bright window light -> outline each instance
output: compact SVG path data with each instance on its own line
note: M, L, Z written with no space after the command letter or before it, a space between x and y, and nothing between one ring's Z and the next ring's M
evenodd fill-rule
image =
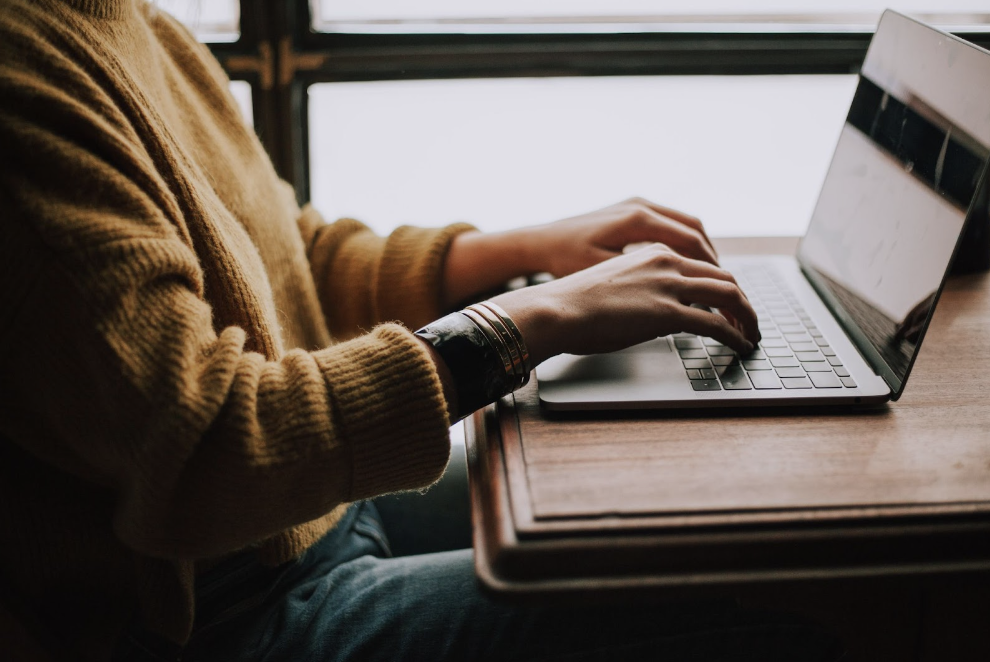
M401 224L435 225L464 220L491 231L548 221L591 210L637 194L700 216L714 236L798 235L806 228L856 84L856 76L809 76L548 78L319 84L310 88L312 201L329 218L355 216L384 233Z

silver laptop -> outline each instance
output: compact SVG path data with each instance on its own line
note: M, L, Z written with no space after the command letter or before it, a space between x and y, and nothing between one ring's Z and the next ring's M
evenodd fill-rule
M559 410L618 409L805 404L868 404L900 397L967 222L987 224L986 209L976 202L984 196L990 141L990 53L890 10L882 16L861 70L859 82L808 229L795 257L759 256L723 260L756 307L763 339L753 355L741 356L713 340L685 334L664 337L615 353L580 357L568 355L556 356L536 368L539 396L544 408Z

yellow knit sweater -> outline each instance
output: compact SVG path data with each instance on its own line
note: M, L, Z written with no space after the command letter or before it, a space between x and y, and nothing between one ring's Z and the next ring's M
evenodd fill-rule
M327 224L311 208L299 209L288 186L278 180L260 144L241 118L217 62L180 25L143 0L0 0L0 460L0 594L19 618L41 622L84 658L104 659L129 618L179 643L187 639L194 620L193 581L198 563L252 546L271 564L293 558L332 527L348 501L429 484L441 474L450 453L441 385L422 346L397 320L412 328L438 316L442 264L451 238L468 226L431 230L403 228L382 239L354 220Z

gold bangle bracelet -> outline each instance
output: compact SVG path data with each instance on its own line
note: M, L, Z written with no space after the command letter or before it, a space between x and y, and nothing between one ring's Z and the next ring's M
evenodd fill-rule
M509 315L497 304L491 301L484 301L479 304L487 307L498 315L510 332L519 347L522 357L525 370L527 374L531 372L533 368L530 355L522 334Z
M513 373L519 378L520 382L524 381L526 376L526 372L523 365L522 355L517 343L510 330L501 319L498 314L481 304L476 304L467 307L471 310L483 316L496 331L508 349L513 366Z
M498 355L502 362L504 371L507 377L514 382L514 371L510 354L504 342L491 326L487 319L475 311L469 308L465 308L460 312L467 316L477 325Z

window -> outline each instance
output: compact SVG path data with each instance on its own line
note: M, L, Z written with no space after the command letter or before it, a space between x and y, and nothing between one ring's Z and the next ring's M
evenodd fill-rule
M383 232L401 222L436 224L466 219L488 229L549 220L638 193L703 216L714 234L796 234L805 227L877 16L889 4L990 47L990 14L983 0L752 0L697 0L692 3L652 0L507 0L483 2L371 0L157 0L162 7L182 13L236 79L235 94L250 101L254 124L280 173L295 185L300 201L312 200L329 217L354 214Z
M986 4L980 0L900 0L833 0L829 2L790 0L753 0L743 3L733 0L695 0L691 2L664 0L510 0L467 3L456 0L429 0L413 3L402 0L318 0L313 3L313 26L315 30L329 32L379 32L383 33L565 31L574 32L714 31L718 30L788 32L805 30L835 32L872 30L884 9L891 7L947 29L987 29L988 15Z
M240 7L237 0L211 0L207 2L200 0L157 0L157 5L177 18L193 31L200 40L207 43L234 42L240 37Z
M320 84L309 88L313 203L328 217L357 216L382 233L402 223L435 224L466 220L488 231L559 219L638 194L702 217L712 235L788 235L804 232L857 80L854 76L803 76L720 77L716 76L504 79Z

